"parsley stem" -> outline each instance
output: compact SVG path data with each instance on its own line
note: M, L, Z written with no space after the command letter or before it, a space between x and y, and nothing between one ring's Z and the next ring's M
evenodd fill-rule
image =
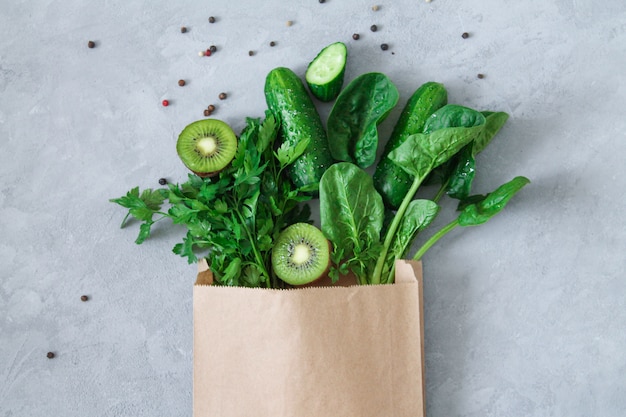
M120 228L124 228L125 226L125 224L127 220L130 215L130 211L129 211L124 218L120 226Z
M249 229L246 224L245 220L243 216L238 209L234 211L238 217L240 221L242 226L246 233L250 242L252 250L256 259L257 265L265 276L266 285L269 289L272 285L270 281L270 276L266 268L265 263L257 248L254 237Z

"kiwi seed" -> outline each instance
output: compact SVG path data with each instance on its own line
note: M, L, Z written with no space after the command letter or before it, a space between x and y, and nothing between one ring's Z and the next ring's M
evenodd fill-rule
M204 119L192 123L183 129L178 138L176 147L178 155L187 168L196 174L202 177L208 177L216 174L223 169L231 162L235 155L237 148L237 137L229 125L222 121L217 119Z
M272 251L272 267L277 276L288 284L295 285L302 285L310 283L322 277L327 273L330 263L330 244L322 232L316 227L307 223L296 223L286 228L278 237Z

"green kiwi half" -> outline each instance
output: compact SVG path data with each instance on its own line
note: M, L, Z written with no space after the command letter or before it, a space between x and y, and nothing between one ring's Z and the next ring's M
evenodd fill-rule
M278 237L272 251L272 265L274 273L285 282L292 285L302 285L310 283L324 276L327 272L330 265L330 244L322 232L314 226L306 223L296 223L286 228Z
M214 175L223 169L231 162L235 155L237 148L237 138L234 132L229 125L222 121L217 119L204 119L192 123L185 127L178 137L176 148L179 156L185 166L199 176L206 177Z

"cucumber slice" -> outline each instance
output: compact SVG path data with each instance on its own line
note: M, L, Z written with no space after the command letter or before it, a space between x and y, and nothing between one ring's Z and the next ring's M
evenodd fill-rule
M306 69L305 78L310 91L313 95L320 100L326 102L334 100L338 95L343 85L347 56L347 48L345 44L341 42L337 42L324 47Z

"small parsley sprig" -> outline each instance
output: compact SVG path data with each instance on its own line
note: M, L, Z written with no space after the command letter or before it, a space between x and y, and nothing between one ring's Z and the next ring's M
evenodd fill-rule
M203 249L218 285L277 288L284 284L271 272L271 251L273 243L283 229L290 224L310 221L310 207L305 202L311 199L311 195L304 190L295 188L284 174L284 170L302 154L308 145L306 140L293 147L284 144L279 147L274 146L278 135L279 120L268 110L262 123L259 118L246 118L246 125L239 138L237 152L231 164L214 178L202 178L190 173L187 182L180 184L169 184L168 189L146 189L140 192L138 187L133 188L125 196L109 200L129 210L122 224L122 228L130 216L141 222L136 243L141 244L149 237L152 225L163 219L170 218L174 224L182 224L188 229L182 241L174 246L173 252L193 263L198 260L198 252ZM170 206L166 212L162 208L166 203Z

